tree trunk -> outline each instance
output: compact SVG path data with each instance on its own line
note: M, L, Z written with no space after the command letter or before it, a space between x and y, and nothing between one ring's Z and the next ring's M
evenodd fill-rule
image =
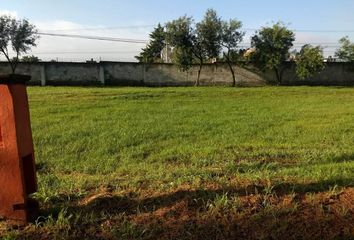
M233 87L237 86L236 85L235 73L232 67L232 65L230 59L230 51L229 49L227 54L224 53L225 58L226 56L227 63L231 72L233 81L232 86Z
M14 75L15 73L15 71L17 67L19 60L19 54L17 51L16 59L12 62L11 66L12 64L12 69Z
M5 56L7 60L10 65L12 72L12 74L14 74L16 69L16 65L14 65L14 64L11 60L8 54L8 52L3 49L1 49L1 51Z
M235 87L236 86L236 82L234 70L233 71L232 65L229 59L227 59L227 62L230 70L232 74L233 82L232 87Z
M198 71L197 80L195 84L195 86L199 86L200 82L200 78L201 72L203 66L203 62L204 61L200 60L199 70Z
M10 61L10 65L12 70L12 74L15 74L16 66L11 62L13 61Z
M281 74L279 73L279 69L278 68L274 68L275 73L277 78L277 85L279 85L280 84L282 79L281 78Z

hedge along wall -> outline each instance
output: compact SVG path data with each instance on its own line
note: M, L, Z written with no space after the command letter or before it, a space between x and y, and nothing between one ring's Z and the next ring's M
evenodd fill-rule
M195 83L199 66L193 66L188 72L184 72L178 69L175 65L169 64L147 64L119 62L81 63L55 62L42 62L38 63L20 63L18 67L17 73L30 75L32 76L31 85L101 85L124 86L191 86ZM324 71L309 79L301 80L296 77L294 63L285 63L286 68L283 75L283 85L331 85L354 86L354 63L326 63L326 67ZM232 76L226 63L217 63L215 64L207 64L203 66L200 81L200 85L207 86L228 86L232 85ZM251 66L247 66L243 68L234 66L237 85L244 86L262 86L269 82L275 82L275 76L274 71L260 72ZM9 64L2 62L0 65L0 74L5 74L12 73Z

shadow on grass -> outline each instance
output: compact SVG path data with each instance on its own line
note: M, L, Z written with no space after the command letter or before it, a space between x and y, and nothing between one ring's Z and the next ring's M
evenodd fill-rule
M301 199L308 193L317 193L326 192L335 186L349 188L354 186L353 179L339 178L316 183L302 184L279 184L272 187L270 193L265 186L254 185L243 187L232 186L215 189L182 190L149 197L140 197L134 193L118 196L110 193L104 194L85 202L85 199L72 201L67 203L67 214L82 217L74 222L68 218L67 231L58 231L51 235L58 239L140 239L284 239L354 239L354 207L350 202L353 198L351 189L344 200L347 206L340 215L332 211L339 207L338 203L316 203L317 205L304 204ZM209 212L212 203L217 208L217 201L227 193L228 197L244 197L258 200L254 202L250 201L239 209L235 211L222 205L216 212ZM283 200L265 206L263 201L268 193L277 199L288 198L288 195L295 194L300 196L289 209L281 205ZM38 228L35 233L21 235L19 239L46 239L51 228ZM44 215L59 219L59 206L55 206L48 208ZM84 218L88 216L92 217L88 220ZM67 195L65 199L71 199ZM63 200L60 204L64 204Z
M140 212L151 212L163 208L169 207L181 201L186 200L190 203L193 208L197 208L202 207L206 203L214 200L219 196L226 194L232 196L236 196L240 197L260 194L261 195L267 194L267 187L259 185L251 185L244 188L239 188L231 186L213 190L181 190L171 193L140 199L132 198L128 196L113 196L98 198L85 206L74 206L72 210L77 211L82 211L87 212L92 211L103 211L107 210L112 213L119 213L123 212L127 214L135 214L138 208ZM271 194L280 197L290 194L304 195L308 193L319 193L329 191L335 187L339 188L346 187L344 188L354 187L354 179L343 179L339 178L316 183L302 184L295 184L285 183L276 185L271 188Z

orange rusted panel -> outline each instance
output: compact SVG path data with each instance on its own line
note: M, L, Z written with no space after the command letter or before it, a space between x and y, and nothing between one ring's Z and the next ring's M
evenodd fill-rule
M38 206L35 201L30 199L29 195L37 191L37 184L35 168L34 152L31 128L27 93L25 83L31 77L16 75L11 75L7 76L0 76L0 216L13 220L27 222L37 217Z

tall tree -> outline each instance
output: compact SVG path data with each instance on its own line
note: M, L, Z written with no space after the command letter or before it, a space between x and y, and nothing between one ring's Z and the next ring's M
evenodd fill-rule
M236 85L235 73L233 68L232 65L232 61L235 60L235 56L238 56L237 52L239 43L243 41L243 37L245 34L244 32L240 31L242 24L241 22L235 19L231 19L228 21L224 21L222 24L222 45L226 50L227 51L223 53L225 61L227 62L232 75L233 81L233 85L231 86L235 87Z
M301 51L297 54L296 59L296 72L297 76L301 79L305 79L311 77L317 73L321 72L324 68L325 67L324 62L323 51L321 47L319 46L315 47L308 44L302 47Z
M204 63L208 58L208 54L204 44L202 40L203 37L201 33L198 33L198 30L193 30L192 41L192 46L191 51L194 56L194 60L199 64L199 66L196 83L194 84L197 86L199 86L200 82L200 78L202 69Z
M347 62L354 62L354 43L351 43L348 37L345 37L341 39L340 38L339 42L341 45L341 47L336 51L335 56L339 58L341 60Z
M264 27L260 30L252 37L251 42L251 46L256 50L252 55L252 59L258 67L262 70L269 69L274 71L277 79L277 83L280 84L282 80L282 76L285 69L281 64L289 58L289 51L292 46L295 39L294 33L281 23L277 23L270 27Z
M195 38L192 26L193 20L191 17L183 16L166 24L166 42L174 48L174 60L181 69L185 71L189 70L193 63L193 58L194 38Z
M222 19L218 16L216 11L212 9L208 9L202 21L196 24L196 34L200 40L199 39L200 43L205 50L208 59L210 59L219 57L222 48L221 44L222 36Z
M221 43L222 35L221 33L222 21L217 15L216 11L212 9L208 9L202 21L196 24L194 22L193 18L185 16L181 17L166 24L166 36L167 42L174 48L175 54L174 52L175 62L184 70L189 70L193 63L198 63L199 67L197 78L195 85L199 85L201 73L203 65L207 60L219 57L222 48Z
M208 9L206 12L202 21L196 24L194 43L197 49L198 56L196 56L199 60L198 83L204 61L205 60L216 59L219 57L222 47L221 43L222 37L222 19L218 16L216 11L212 9Z
M143 48L141 53L137 56L135 57L139 62L150 63L162 62L161 55L162 50L163 50L166 45L165 40L165 32L164 27L160 24L158 24L158 25L150 35L150 41L148 45L144 48Z
M18 20L9 16L0 16L0 50L4 55L10 64L13 73L15 73L16 68L19 61L19 56L23 53L25 53L32 48L30 47L36 46L36 41L38 38L38 32L35 26L29 23L26 19ZM12 60L9 52L10 44L12 49L15 53L15 56Z
M187 72L191 67L195 58L198 60L201 66L206 56L205 52L200 43L198 36L196 36L194 28L194 21L192 17L183 16L166 24L166 39L168 43L174 48L174 60L181 69ZM195 85L199 85L200 70L198 76Z

